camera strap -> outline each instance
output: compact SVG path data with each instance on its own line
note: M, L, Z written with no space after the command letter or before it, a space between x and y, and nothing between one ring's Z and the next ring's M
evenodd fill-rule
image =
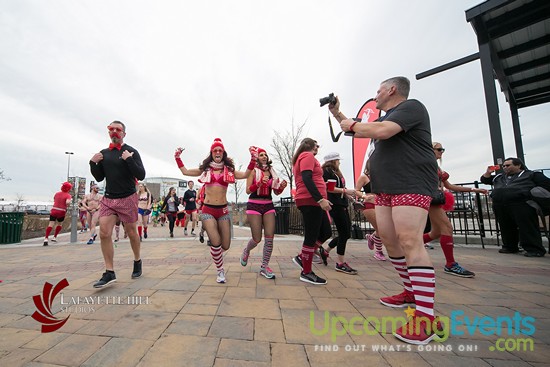
M331 137L333 142L338 142L339 139L342 133L342 131L335 135L333 129L330 116L328 116L328 121Z

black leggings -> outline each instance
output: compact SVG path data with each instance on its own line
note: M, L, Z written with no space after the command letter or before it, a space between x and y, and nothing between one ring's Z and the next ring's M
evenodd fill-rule
M302 215L304 226L304 240L303 245L309 247L315 247L316 242L318 241L322 243L332 236L332 231L328 215L329 214L318 206L300 206L299 209Z
M176 217L177 216L177 212L167 212L166 215L169 221L169 230L172 234L174 229Z
M330 212L330 214L337 228L338 236L332 239L328 246L331 248L337 247L337 254L342 256L345 255L345 252L347 241L351 236L351 221L347 207L339 206L335 205Z

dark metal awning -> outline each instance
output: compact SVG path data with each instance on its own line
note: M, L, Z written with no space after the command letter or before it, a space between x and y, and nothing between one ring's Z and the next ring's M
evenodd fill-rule
M418 80L475 60L480 60L494 163L501 164L505 158L495 83L495 77L499 82L501 89L505 96L510 108L517 157L524 160L524 154L518 109L550 102L550 0L488 0L466 11L466 20L471 23L477 36L479 52L416 75Z
M494 73L508 102L519 108L550 102L550 0L489 0L466 11L466 19L473 27L478 39L479 44L487 44L489 51Z

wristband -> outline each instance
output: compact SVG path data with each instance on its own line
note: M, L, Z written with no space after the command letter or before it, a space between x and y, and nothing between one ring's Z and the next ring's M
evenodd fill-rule
M356 121L354 121L350 126L349 128L351 132L355 132L353 130L354 125L358 122Z
M181 159L182 158L177 157L176 159L175 157L175 160L177 164L178 168L180 168L184 167L184 165Z
M321 201L325 199L323 198L320 199L316 202L320 204Z
M254 169L256 165L256 162L252 157L247 167L248 170L252 170Z

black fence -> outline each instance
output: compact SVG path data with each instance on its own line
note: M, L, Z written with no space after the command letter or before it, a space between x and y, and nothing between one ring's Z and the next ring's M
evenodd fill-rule
M499 231L492 207L490 196L471 192L453 192L455 199L455 205L454 210L447 212L449 218L453 227L453 234L464 236L466 244L468 244L468 237L478 237L484 247L486 237L496 238L496 244L499 244ZM281 198L279 204L276 208L277 214L276 234L290 234L303 235L303 229L302 216L291 197ZM351 234L353 239L362 239L367 233L371 233L375 230L371 225L364 217L361 211L354 209L351 203L349 209L352 222ZM461 186L479 188L479 181L474 181L476 182L459 184ZM336 229L333 225L333 233L336 234Z

